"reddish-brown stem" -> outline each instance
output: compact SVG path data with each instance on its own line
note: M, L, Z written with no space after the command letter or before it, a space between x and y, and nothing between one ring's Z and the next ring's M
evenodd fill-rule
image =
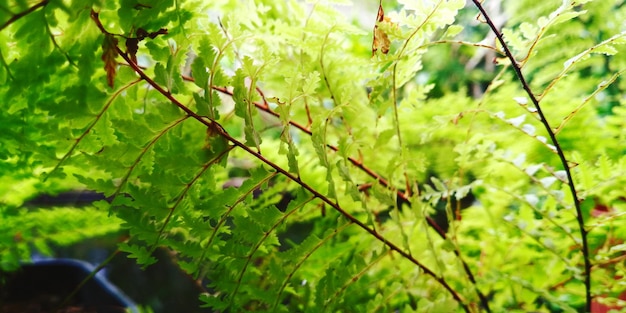
M366 166L360 161L352 157L348 157L349 162L374 179L383 186L397 193L397 196L404 201L409 202L409 197L403 192L391 185L385 178ZM271 115L277 118L280 118L280 114L274 111L268 106L266 101L262 102L264 103L254 102L253 103L258 109ZM444 239L446 239L446 234L436 222L431 217L426 217L428 224ZM289 120L290 125L310 136L312 136L312 131L307 127L293 120ZM232 97L233 96L233 92L224 87L216 86L212 86L212 89ZM338 147L330 144L326 144L326 147L336 152L339 151ZM183 79L187 81L193 82L194 78L182 75ZM265 99L265 97L261 90L257 87L257 90L261 96Z
M313 122L310 111L307 99L305 96L304 101L304 105L307 117L307 127L310 127L313 123Z
M373 178L383 186L395 192L397 197L410 204L410 195L400 190L389 184L387 180L366 166L360 161L352 157L347 158L353 165ZM446 233L433 218L429 216L425 216L426 223L443 239L447 239ZM462 259L459 251L455 249L454 253L460 260L470 282L476 286L477 282L468 264ZM252 102L257 108L279 119L280 115L269 107L266 102L262 103L256 102ZM289 124L310 136L313 134L310 129L295 121L289 119ZM488 301L486 297L481 291L476 288L478 296L483 307L488 312L490 312ZM212 86L212 89L232 97L233 93L225 87ZM359 191L365 191L373 186L368 183L359 188ZM338 153L338 148L330 144L326 144L326 147ZM194 81L193 77L183 76L183 80ZM264 97L264 94L257 87L257 91ZM410 190L410 186L407 186L407 190ZM309 124L313 124L310 120Z
M349 156L348 159L353 165L373 178L383 186L395 192L397 197L410 205L410 194L404 192L389 184L387 180L366 166L361 161ZM263 103L252 102L258 109L280 119L280 115L269 107L264 94L261 89L257 87L257 91L263 99ZM447 239L446 233L433 218L429 216L425 216L428 225L443 239ZM467 274L469 279L475 286L477 283L474 276L471 271L468 264L462 259L459 250L454 250L455 255L460 258L464 270ZM290 119L289 124L310 136L313 134L308 127ZM477 289L476 289L482 305L490 313L487 298ZM232 97L233 93L225 87L211 86L214 90ZM372 187L372 183L362 184L358 191L362 192ZM182 78L187 81L193 82L195 79L189 76L182 75ZM325 145L333 151L338 152L338 148L330 144ZM313 123L312 122L309 115L309 126ZM129 66L131 65L124 63L119 64Z
M154 88L172 103L181 109L189 116L208 127L215 130L221 136L236 146L243 150L263 163L269 166L289 179L295 182L314 196L318 198L333 208L348 220L355 224L394 251L417 266L425 273L430 276L449 292L452 297L461 305L465 312L470 312L469 308L461 297L445 280L415 258L410 254L391 242L382 235L346 211L333 201L291 173L252 149L233 137L217 122L208 118L200 116L179 101L170 93L148 76L120 48L116 47L118 53L133 69L140 77ZM102 33L108 34L101 23L99 19L98 13L92 10L91 15L92 18Z
M383 186L395 192L399 198L410 204L409 197L405 193L391 185L385 178L366 166L360 161L352 157L347 157L351 164L373 178ZM434 229L441 238L446 239L447 237L446 233L441 228L431 217L425 216L426 220L430 227ZM280 118L280 114L274 111L263 103L255 102L253 104L259 109L277 118ZM312 131L307 127L293 120L289 120L289 124L310 136L312 135ZM233 93L225 87L212 86L213 89L226 95L233 96ZM339 149L335 146L327 143L326 147L338 153ZM193 78L184 76L185 80L193 81Z
M120 54L142 78L169 100L190 116L208 127L211 127L217 130L219 134L236 146L240 148L296 183L318 198L332 207L347 219L354 223L391 249L422 269L426 274L432 277L443 286L464 309L466 312L470 312L468 307L464 303L460 296L443 278L439 277L431 270L401 248L389 241L379 233L372 229L343 209L336 203L307 184L298 177L279 166L228 134L220 124L215 121L200 116L181 103L159 85L150 78L139 68L118 48Z

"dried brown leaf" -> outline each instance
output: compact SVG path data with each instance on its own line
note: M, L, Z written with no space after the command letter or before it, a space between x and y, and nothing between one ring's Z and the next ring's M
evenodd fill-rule
M102 59L105 63L104 68L107 74L107 81L108 85L112 88L114 87L114 80L116 73L117 63L115 59L118 56L117 49L118 40L111 34L106 34L102 46L103 52Z
M372 55L373 56L375 55L376 51L380 49L383 54L388 54L390 46L390 41L387 34L383 31L379 29L378 24L386 20L387 20L384 15L384 11L382 5L383 4L379 4L379 8L376 21L373 32Z

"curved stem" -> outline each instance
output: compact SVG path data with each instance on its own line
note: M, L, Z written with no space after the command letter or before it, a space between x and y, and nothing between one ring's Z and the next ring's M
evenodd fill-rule
M567 176L569 189L572 195L577 215L577 220L580 231L582 244L582 250L584 261L584 268L585 276L584 281L586 297L586 312L591 312L591 304L592 300L591 293L591 264L587 239L587 231L585 227L582 211L568 162L552 128L546 118L541 108L538 100L532 91L523 74L519 65L504 39L502 34L497 28L481 4L479 0L472 0L475 5L483 16L486 22L495 34L512 66L519 81L531 100L536 109L541 121L550 137L565 171Z
M24 11L13 15L10 19L5 22L4 24L0 25L0 31L7 27L11 24L23 17L27 15L48 4L49 0L44 0Z
M470 312L460 295L443 279L419 261L376 231L372 229L342 208L336 203L297 177L244 144L236 139L226 132L224 128L217 122L203 118L181 103L169 93L149 77L139 68L119 49L120 54L143 79L151 85L170 101L184 111L188 115L206 126L216 129L220 135L233 144L272 168L286 177L300 185L303 188L332 207L346 218L387 246L392 250L398 253L411 262L419 267L423 272L432 277L449 292L456 301L463 307L466 312Z
M295 182L315 197L318 198L333 208L345 218L355 224L392 250L399 254L422 270L426 274L432 277L438 284L442 286L463 309L467 313L471 312L469 307L459 293L451 287L443 277L439 276L432 270L422 263L409 253L389 240L376 230L369 227L367 225L345 210L337 203L306 183L297 176L268 159L232 136L217 122L208 118L199 115L176 99L173 95L158 84L151 78L135 63L130 58L126 53L116 46L115 48L119 54L141 78L154 88L172 103L186 113L185 118L190 117L194 119L207 127L213 129L222 137L268 166L280 173L287 178ZM109 34L100 21L98 13L92 10L91 17L94 21L102 33Z
M63 164L71 155L77 147L82 140L88 135L105 113L116 98L124 91L128 88L140 82L142 80L138 79L122 87L118 90L112 94L111 98L107 101L99 113L97 113L93 121L79 137L74 139L74 142L70 148L57 163L53 169L48 173L43 176L44 183L54 172L60 168Z
M60 312L61 309L68 304L69 304L82 288L86 284L101 270L111 262L116 255L120 253L120 249L117 249L107 257L104 261L91 271L89 275L82 280L61 302L52 312Z
M170 208L167 216L163 223L158 232L157 238L152 246L153 247L149 249L150 255L156 250L168 224L173 216L174 212L191 188L210 167L212 165L218 162L229 152L234 148L234 146L230 146L215 157L204 164L199 172L186 184L181 193L177 198L176 202Z
M398 143L401 149L400 154L403 161L403 166L407 193L411 191L410 182L407 172L406 165L404 161L404 152L401 135L398 109L397 84L397 68L401 58L407 49L409 43L427 23L432 17L440 6L442 2L440 0L424 19L424 21L418 26L414 30L405 41L398 53L397 59L394 63L392 70L392 102L396 132L398 139ZM478 287L475 277L468 265L463 258L458 247L454 249L454 254L458 257L468 278L473 285L481 304L481 305L486 312L491 312L488 299L487 298ZM439 228L437 223L429 217L426 217L427 222L444 240L449 238L444 231ZM402 196L403 199L407 199L410 195L408 196L403 193L398 191L397 194Z
M409 196L389 183L388 180L367 166L361 161L353 157L348 157L348 159L352 165L364 172L378 183L392 191L396 192L397 196L405 202L410 205L410 201ZM436 221L427 215L426 220L429 225L442 239L446 239L447 237L446 233ZM272 110L264 103L254 102L253 104L259 109L277 118L280 118L280 114ZM312 131L307 127L297 122L290 119L289 124L299 130L312 137ZM217 86L212 86L213 89L226 95L233 96L233 93L226 88ZM338 147L330 144L326 144L327 148L336 152L339 151ZM363 185L363 191L372 186L368 185ZM193 81L193 78L189 77L184 77L185 80Z

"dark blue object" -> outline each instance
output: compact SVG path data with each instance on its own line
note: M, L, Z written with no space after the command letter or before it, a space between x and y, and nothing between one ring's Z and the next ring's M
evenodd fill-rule
M53 310L87 277L92 273L95 267L86 262L72 259L47 259L35 261L31 264L23 264L17 272L9 273L3 289L3 303L28 303L39 302L43 309ZM107 281L103 275L98 273L85 284L81 288L67 304L87 308L98 313L112 313L125 312L127 308L132 312L136 312L136 308L133 302L128 298L117 288Z

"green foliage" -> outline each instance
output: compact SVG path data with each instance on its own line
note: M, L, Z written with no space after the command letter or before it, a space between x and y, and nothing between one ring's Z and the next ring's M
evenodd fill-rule
M141 3L134 1L11 1L0 9L0 92L2 96L0 161L0 265L8 270L35 251L50 253L49 244L64 245L124 229L131 238L118 247L145 267L157 261L151 254L159 246L175 251L179 267L204 282L203 304L217 311L305 312L475 312L582 312L589 309L591 295L612 302L623 290L624 227L620 220L626 208L626 114L622 74L625 70L623 21L626 9L619 1L485 1L486 16L462 0L382 2L387 19L377 25L391 39L390 53L372 52L372 29L377 9L366 12L372 25L351 24L333 3L286 1L163 1ZM76 188L95 190L109 197L86 208L27 208L23 203L38 193L53 193ZM486 17L502 28L503 42L494 39Z

